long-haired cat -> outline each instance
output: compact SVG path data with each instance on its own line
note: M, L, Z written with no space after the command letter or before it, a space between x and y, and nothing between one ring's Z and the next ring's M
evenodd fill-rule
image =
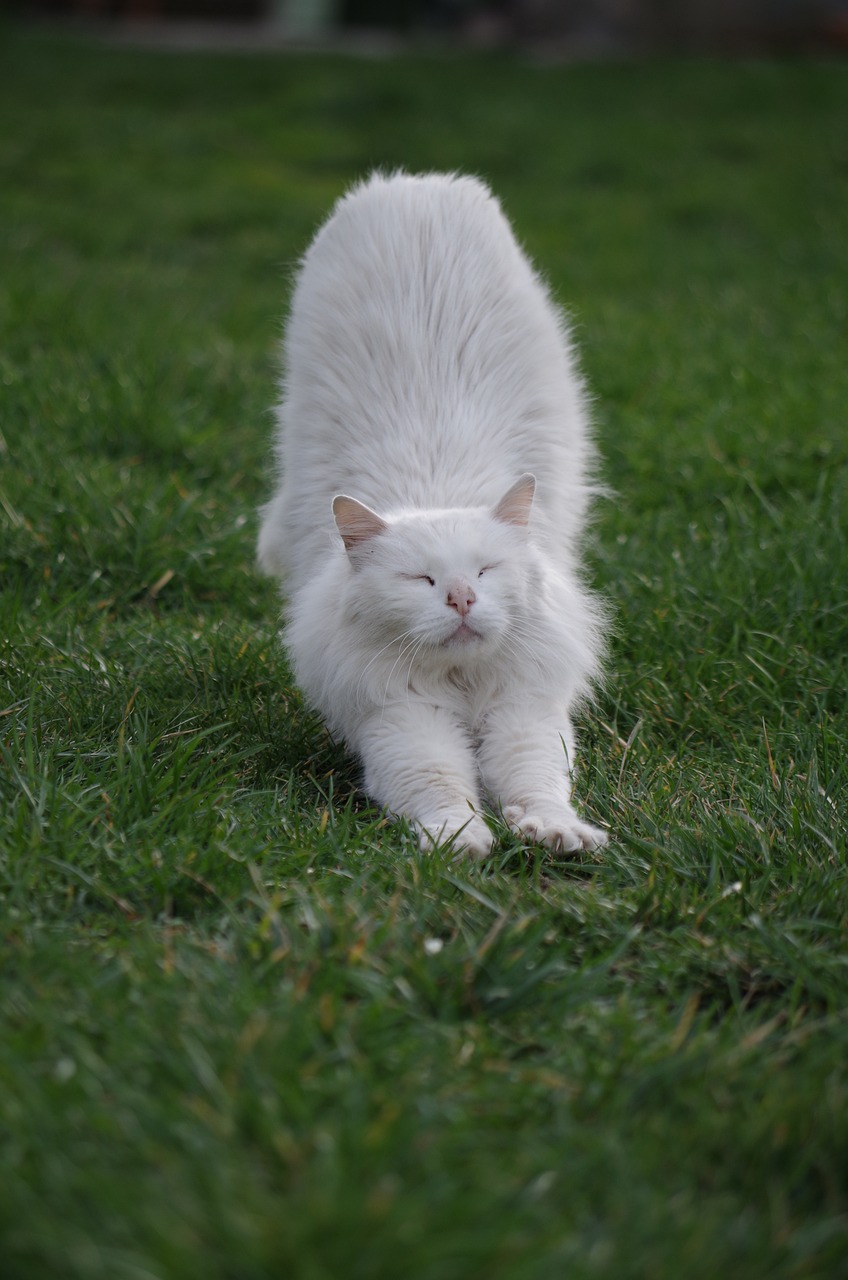
M287 614L285 641L297 681L307 697L363 763L365 791L377 802L414 823L424 848L446 840L479 856L489 852L494 838L482 812L484 796L525 838L565 850L599 847L607 836L578 817L570 798L575 742L570 713L598 673L603 615L579 578L578 543L590 496L593 455L581 388L562 318L519 246L496 200L481 182L464 175L374 176L340 200L301 264L286 332L284 389L278 417L279 490L264 510L258 551L261 567L283 579Z

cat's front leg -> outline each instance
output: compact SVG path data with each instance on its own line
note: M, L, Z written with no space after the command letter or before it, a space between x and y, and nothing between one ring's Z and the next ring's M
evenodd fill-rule
M479 754L482 779L489 793L498 804L508 825L526 838L554 849L571 852L596 849L607 843L607 833L581 819L571 803L571 775L575 746L573 730L567 714L552 712L549 706L516 701L493 707L488 714Z
M490 853L493 835L479 814L480 803L475 757L469 737L459 718L448 709L410 694L408 700L376 710L368 716L358 732L355 744L364 764L366 792L393 813L410 819L419 833L421 848L426 849L452 841L453 846L480 858Z

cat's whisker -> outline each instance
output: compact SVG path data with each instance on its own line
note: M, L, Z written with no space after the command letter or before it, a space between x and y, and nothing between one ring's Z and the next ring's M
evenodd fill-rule
M408 690L408 684L411 667L417 653L424 641L418 634L410 630L404 633L404 642L401 646L397 657L387 677L381 707L381 722L389 695L389 692L394 674L399 665L411 650L412 654L409 671L407 673L406 685Z
M365 666L360 673L357 683L354 697L358 698L360 690L367 674L370 669L386 651L390 649L396 644L401 644L415 634L411 628L397 636L393 637L390 641L376 652Z
M409 703L412 670L419 653L426 643L426 637L420 637L417 643L413 648L407 669L405 685L406 685L406 690L407 706Z
M534 651L532 646L525 637L513 632L507 632L502 640L502 649L514 657L528 660L531 667L540 675L544 673L545 668L538 655Z

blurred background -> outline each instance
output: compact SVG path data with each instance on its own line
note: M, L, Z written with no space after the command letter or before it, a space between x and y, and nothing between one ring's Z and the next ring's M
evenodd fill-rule
M546 47L553 56L587 57L645 52L780 53L848 50L848 0L20 0L14 8L20 13L147 27L147 35L186 37L186 23L194 26L197 40L268 42L303 41L332 42L369 33L379 37L441 36L479 46L525 45Z

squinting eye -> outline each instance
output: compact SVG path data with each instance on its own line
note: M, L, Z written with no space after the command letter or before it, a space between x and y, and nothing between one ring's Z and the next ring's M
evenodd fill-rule
M420 575L419 580L426 581L431 587L435 585L434 579L429 575L423 574L425 575Z
M497 566L491 565L489 566L485 566L480 570L478 574L478 578L482 577L486 573Z

